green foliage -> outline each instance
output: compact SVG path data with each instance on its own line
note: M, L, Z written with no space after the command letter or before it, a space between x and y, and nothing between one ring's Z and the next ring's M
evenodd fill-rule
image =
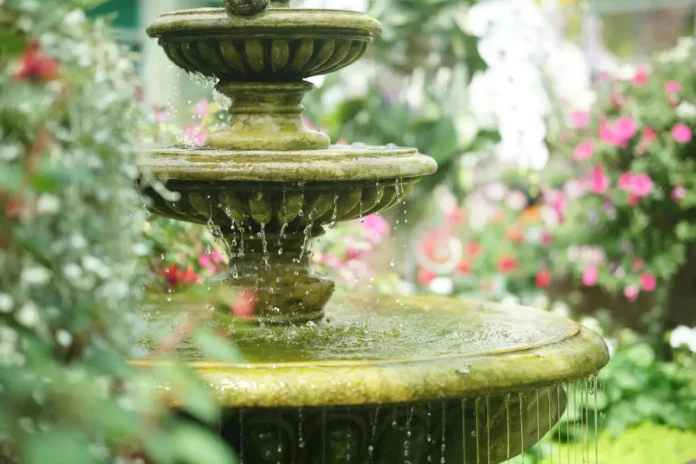
M596 445L599 458L598 464L652 464L656 463L671 464L683 464L696 460L696 432L680 430L650 422L644 422L639 425L627 430L623 434L616 436L610 432L603 432L596 443L563 445L554 448L554 461L549 457L540 462L544 464L549 464L557 461L558 453L562 456L574 456L582 454L583 446L586 451L589 445L590 456L589 461L594 463L594 453Z
M77 8L89 2L6 0L0 4L2 56L0 60L0 174L0 422L0 457L27 464L113 462L141 455L156 463L197 462L234 463L234 459L215 435L182 419L171 411L176 406L205 424L213 424L220 416L212 394L191 371L172 366L134 367L126 359L142 355L136 344L145 326L135 311L143 283L134 265L148 247L141 241L142 201L134 187L138 175L133 150L139 114L135 107L137 86L132 60L108 38L108 29L101 21L91 25ZM205 336L197 336L202 349L220 354L221 348ZM199 454L192 457L191 445Z

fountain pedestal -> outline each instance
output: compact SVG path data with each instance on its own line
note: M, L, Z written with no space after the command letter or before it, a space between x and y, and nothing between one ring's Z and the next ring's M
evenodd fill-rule
M265 0L227 0L228 14L225 9L201 9L166 14L148 29L178 67L217 79L217 89L232 98L230 125L211 135L208 145L198 149L173 147L145 151L140 165L176 195L163 195L155 188L147 189L152 211L171 218L207 225L226 244L231 265L227 274L210 279L209 284L253 291L257 300L249 321L228 322L229 310L211 313L211 329L227 332L246 359L240 363L227 363L207 358L186 341L178 347L178 357L202 376L216 392L227 413L219 426L222 436L246 462L276 464L477 462L489 464L509 459L535 444L559 419L566 407L565 383L586 383L609 359L601 337L571 321L531 309L451 299L354 295L332 298L333 281L310 270L308 244L325 227L385 210L402 202L416 181L436 171L436 162L412 148L329 145L327 136L303 127L301 98L311 87L304 78L336 71L360 58L382 26L361 12L287 9L287 2L271 2L278 7L255 14L269 3ZM166 317L166 308L158 308L159 317ZM134 364L146 366L158 361L141 361Z

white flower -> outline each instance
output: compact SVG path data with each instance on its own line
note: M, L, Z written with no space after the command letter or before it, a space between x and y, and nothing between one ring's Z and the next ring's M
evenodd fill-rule
M525 142L523 145L515 141L503 140L497 147L497 155L500 160L505 163L515 164L519 165L523 169L540 170L544 168L548 162L550 155L548 148L543 142Z
M525 63L532 59L535 55L536 50L534 45L528 36L523 35L513 30L506 30L506 32L501 34L497 34L481 39L478 44L478 50L481 57L488 66L492 68L518 63Z
M479 37L483 37L492 33L497 29L511 22L510 7L508 0L491 0L479 2L470 8L464 22L465 29L472 35Z
M50 194L43 194L38 198L36 206L37 214L42 215L49 215L56 214L60 209L60 200L57 196Z
M551 311L555 315L566 318L570 316L570 308L565 302L557 301L552 304Z
M85 15L82 10L76 9L66 15L63 20L65 25L70 29L78 27L83 23L85 19Z
M670 345L676 349L685 346L694 353L696 353L696 328L691 328L682 325L676 328L672 333L670 337Z
M51 277L51 273L45 268L41 267L31 267L23 270L20 276L21 282L27 285L44 285L49 282Z
M696 105L686 101L684 101L678 105L676 109L676 113L679 118L687 120L691 120L696 119Z
M15 317L18 322L23 325L30 328L35 326L39 323L40 319L40 315L37 306L32 302L26 302L22 307L16 314Z
M491 103L495 96L495 91L487 72L477 72L473 77L469 85L468 92L468 103L469 109L474 117L477 121L480 127L487 129L491 129L496 127L496 114L494 107Z
M4 293L0 293L0 313L10 313L14 306L14 302L12 297L9 295Z
M581 319L580 324L587 328L596 332L601 335L603 332L598 320L590 317L585 317Z
M85 249L88 243L84 236L79 233L74 233L70 238L70 243L73 248L78 249Z
M451 295L454 289L454 285L452 279L448 277L438 277L433 279L429 286L431 291L436 294L444 296Z
M93 256L85 256L82 260L82 265L84 269L95 274L101 278L105 279L109 278L112 274L111 269L107 266L100 260Z
M61 346L66 347L70 346L72 342L73 338L71 334L68 331L61 329L56 332L56 340Z

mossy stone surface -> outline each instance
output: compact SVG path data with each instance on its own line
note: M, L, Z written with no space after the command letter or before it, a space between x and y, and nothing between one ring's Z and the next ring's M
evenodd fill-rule
M288 327L276 326L260 327L242 323L216 327L226 331L246 358L246 362L235 364L222 363L206 357L189 345L179 346L178 357L197 369L216 391L222 405L235 408L271 407L348 406L366 404L392 404L443 399L458 399L501 395L551 386L592 375L601 369L609 359L606 346L600 336L572 321L529 308L442 298L340 295L329 301L325 321Z

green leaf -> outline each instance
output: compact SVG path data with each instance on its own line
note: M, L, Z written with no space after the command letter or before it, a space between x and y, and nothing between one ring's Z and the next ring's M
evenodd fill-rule
M212 360L235 363L242 362L244 359L239 351L229 342L224 340L211 331L199 330L192 335L192 342Z
M48 433L41 433L29 436L22 448L22 464L89 464L96 463L96 460L90 455L88 443L83 435L77 433L66 431L57 431Z
M227 446L216 436L202 428L197 426L186 424L178 426L172 435L171 440L171 444L174 448L175 453L181 462L189 464L235 464L237 461L231 452L231 448Z

